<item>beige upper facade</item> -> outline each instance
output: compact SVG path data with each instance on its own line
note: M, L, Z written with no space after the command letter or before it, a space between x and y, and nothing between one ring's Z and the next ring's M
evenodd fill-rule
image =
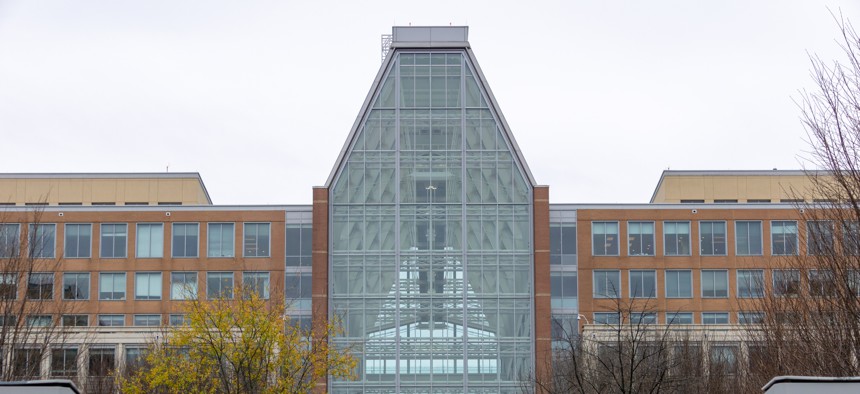
M823 197L815 196L809 174L799 170L773 170L771 171L664 171L650 201L652 203L778 203L783 202L790 203L800 199L810 203Z
M46 173L44 174L0 174L0 204L5 205L170 205L213 205L199 173Z

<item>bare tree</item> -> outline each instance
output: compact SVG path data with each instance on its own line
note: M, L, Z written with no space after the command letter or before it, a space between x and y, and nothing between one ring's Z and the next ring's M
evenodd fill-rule
M601 313L600 321L580 327L578 320L553 320L553 350L551 359L537 361L549 363L549 376L528 378L527 391L533 387L537 393L651 393L725 392L736 391L743 387L740 377L740 345L736 340L729 346L724 346L711 334L712 343L708 343L707 331L669 317L667 324L658 324L654 298L630 299L615 298L613 311Z
M811 186L808 190L792 190L797 201L807 201L797 205L798 222L786 221L771 227L776 256L771 263L771 277L764 297L745 306L746 310L759 310L763 321L747 329L750 342L750 379L763 384L773 376L784 375L855 376L860 372L860 319L860 227L860 56L860 38L849 21L840 14L833 15L840 32L838 42L846 56L843 60L826 61L814 55L810 56L812 77L816 85L816 91L802 91L798 105L801 110L801 120L807 132L810 148L806 159L813 170L807 171Z
M7 381L12 380L37 379L43 376L43 365L50 365L49 376L77 380L79 347L68 347L69 341L73 336L76 343L82 344L86 336L64 329L63 320L73 313L76 306L72 303L62 301L62 287L55 284L61 264L55 252L56 225L43 222L44 210L37 206L25 211L14 212L10 210L0 213L0 348L2 352L3 362L0 366L0 380Z

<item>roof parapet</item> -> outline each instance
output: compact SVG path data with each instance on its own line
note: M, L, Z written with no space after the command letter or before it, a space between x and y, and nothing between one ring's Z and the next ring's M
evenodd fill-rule
M392 29L392 38L391 47L405 46L410 47L468 47L468 26L394 26Z

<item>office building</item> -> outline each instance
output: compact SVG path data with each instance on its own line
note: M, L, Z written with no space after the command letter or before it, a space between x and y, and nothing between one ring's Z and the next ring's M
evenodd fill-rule
M755 318L754 311L736 310L736 300L766 291L751 284L778 280L767 264L770 256L804 252L797 235L808 227L797 219L796 200L818 200L805 194L809 185L804 173L791 171L713 172L665 171L649 204L549 204L549 187L536 183L469 44L467 27L395 27L383 62L325 185L308 190L309 205L214 206L198 173L90 174L0 174L0 209L4 247L14 249L18 240L43 259L57 263L53 269L17 279L17 297L26 297L31 287L47 298L75 306L58 318L94 335L92 341L74 348L68 357L96 358L115 368L137 355L157 326L182 322L182 300L230 295L237 284L254 288L264 297L289 299L288 315L307 328L312 318L340 317L344 333L332 340L339 346L348 347L359 360L354 380L330 380L320 387L335 393L519 393L528 374L544 374L551 349L553 318L576 326L613 321L613 303L620 299L654 299L656 308L645 312L656 322L731 325ZM56 376L52 359L40 360L35 376ZM85 378L87 368L71 368L59 375Z

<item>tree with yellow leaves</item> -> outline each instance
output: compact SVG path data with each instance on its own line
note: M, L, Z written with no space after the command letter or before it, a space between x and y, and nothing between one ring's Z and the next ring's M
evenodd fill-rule
M328 376L348 379L356 365L356 359L343 349L336 349L329 344L329 338L340 332L336 324L319 325L313 330L303 330L289 323L283 304L261 299L254 291L240 292L246 296L235 299L193 300L186 305L187 320L185 325L168 327L163 342L151 344L139 367L119 379L122 392L133 393L310 393L318 381L324 381Z

